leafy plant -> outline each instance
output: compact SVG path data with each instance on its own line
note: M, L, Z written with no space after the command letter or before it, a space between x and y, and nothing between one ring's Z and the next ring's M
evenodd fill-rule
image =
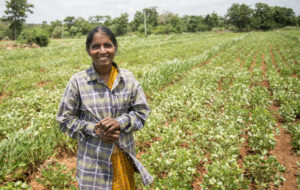
M41 178L36 178L37 182L41 183L42 185L48 189L66 189L64 188L72 189L76 189L74 185L70 184L75 181L75 178L72 176L75 171L66 172L66 165L57 163L56 164L48 166L47 168L43 168L41 172Z

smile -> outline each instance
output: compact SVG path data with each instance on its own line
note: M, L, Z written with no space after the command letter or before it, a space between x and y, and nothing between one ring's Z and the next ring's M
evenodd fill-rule
M106 57L100 57L97 59L102 60L106 60L108 58Z

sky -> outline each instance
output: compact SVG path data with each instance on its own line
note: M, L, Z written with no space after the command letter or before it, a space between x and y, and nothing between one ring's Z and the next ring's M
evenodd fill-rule
M228 9L233 3L246 4L252 8L254 8L255 3L261 2L273 6L278 6L292 8L296 15L300 15L300 0L239 0L241 1L233 0L26 0L30 3L34 5L33 14L28 14L26 21L26 23L32 23L39 24L46 20L49 23L55 20L64 20L65 17L69 16L82 17L86 19L90 16L101 15L108 15L114 18L119 16L123 13L129 13L129 20L132 20L136 11L140 11L144 8L153 7L153 6L157 7L158 12L162 13L167 11L178 14L179 16L188 15L203 15L210 14L214 12L221 16L225 15ZM0 17L4 16L5 6L5 0L0 0Z

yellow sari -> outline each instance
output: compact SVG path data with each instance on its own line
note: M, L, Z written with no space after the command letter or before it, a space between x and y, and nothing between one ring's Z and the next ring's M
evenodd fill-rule
M111 161L113 165L113 171L114 171L113 175L113 179L112 190L134 190L135 188L134 173L134 169L132 164L127 158L125 153L120 150L116 144L115 143L111 159ZM110 76L108 80L107 85L111 90L113 85L113 84L117 76L118 71L117 70L113 65L112 67L110 75Z

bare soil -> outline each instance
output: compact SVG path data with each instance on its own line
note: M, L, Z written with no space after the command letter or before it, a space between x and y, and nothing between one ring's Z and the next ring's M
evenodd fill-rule
M280 74L280 71L277 66L276 63L275 58L273 52L273 48L271 44L270 51L271 56L272 60L272 63L275 68L278 74L279 72Z
M296 162L300 162L300 157L295 154L292 149L292 147L290 144L291 140L291 136L290 135L286 130L281 127L282 123L282 118L279 113L278 111L280 107L279 108L278 102L274 101L273 99L273 103L269 108L273 115L276 120L276 123L277 127L280 131L279 135L275 135L276 145L275 147L270 153L275 156L280 164L285 166L286 168L286 172L284 173L284 177L286 180L283 184L277 188L278 187L274 187L271 183L271 189L288 190L292 190L297 189L297 185L296 176L294 175L298 170L298 168ZM261 69L262 69L264 77L266 78L266 64L264 61L264 54L263 56L263 60ZM268 80L266 79L262 84L262 86L266 87L269 91L271 96L272 96L272 92L271 92ZM276 64L275 59L272 58L274 67ZM271 55L272 53L272 47L271 49Z
M49 81L44 81L37 83L37 87L40 88L42 88L46 85L52 82L53 81L47 80Z
M5 94L0 94L0 103L1 103L3 98L7 97L7 95Z
M28 179L28 183L33 189L34 190L46 190L46 188L41 184L36 181L36 178L40 178L42 169L49 165L51 165L55 163L64 164L66 165L66 172L69 172L76 168L76 157L75 153L65 153L60 150L58 150L58 154L54 155L56 156L50 158L43 163L36 172L31 175ZM77 187L78 187L77 181L71 183ZM73 177L76 177L76 174L74 174Z

